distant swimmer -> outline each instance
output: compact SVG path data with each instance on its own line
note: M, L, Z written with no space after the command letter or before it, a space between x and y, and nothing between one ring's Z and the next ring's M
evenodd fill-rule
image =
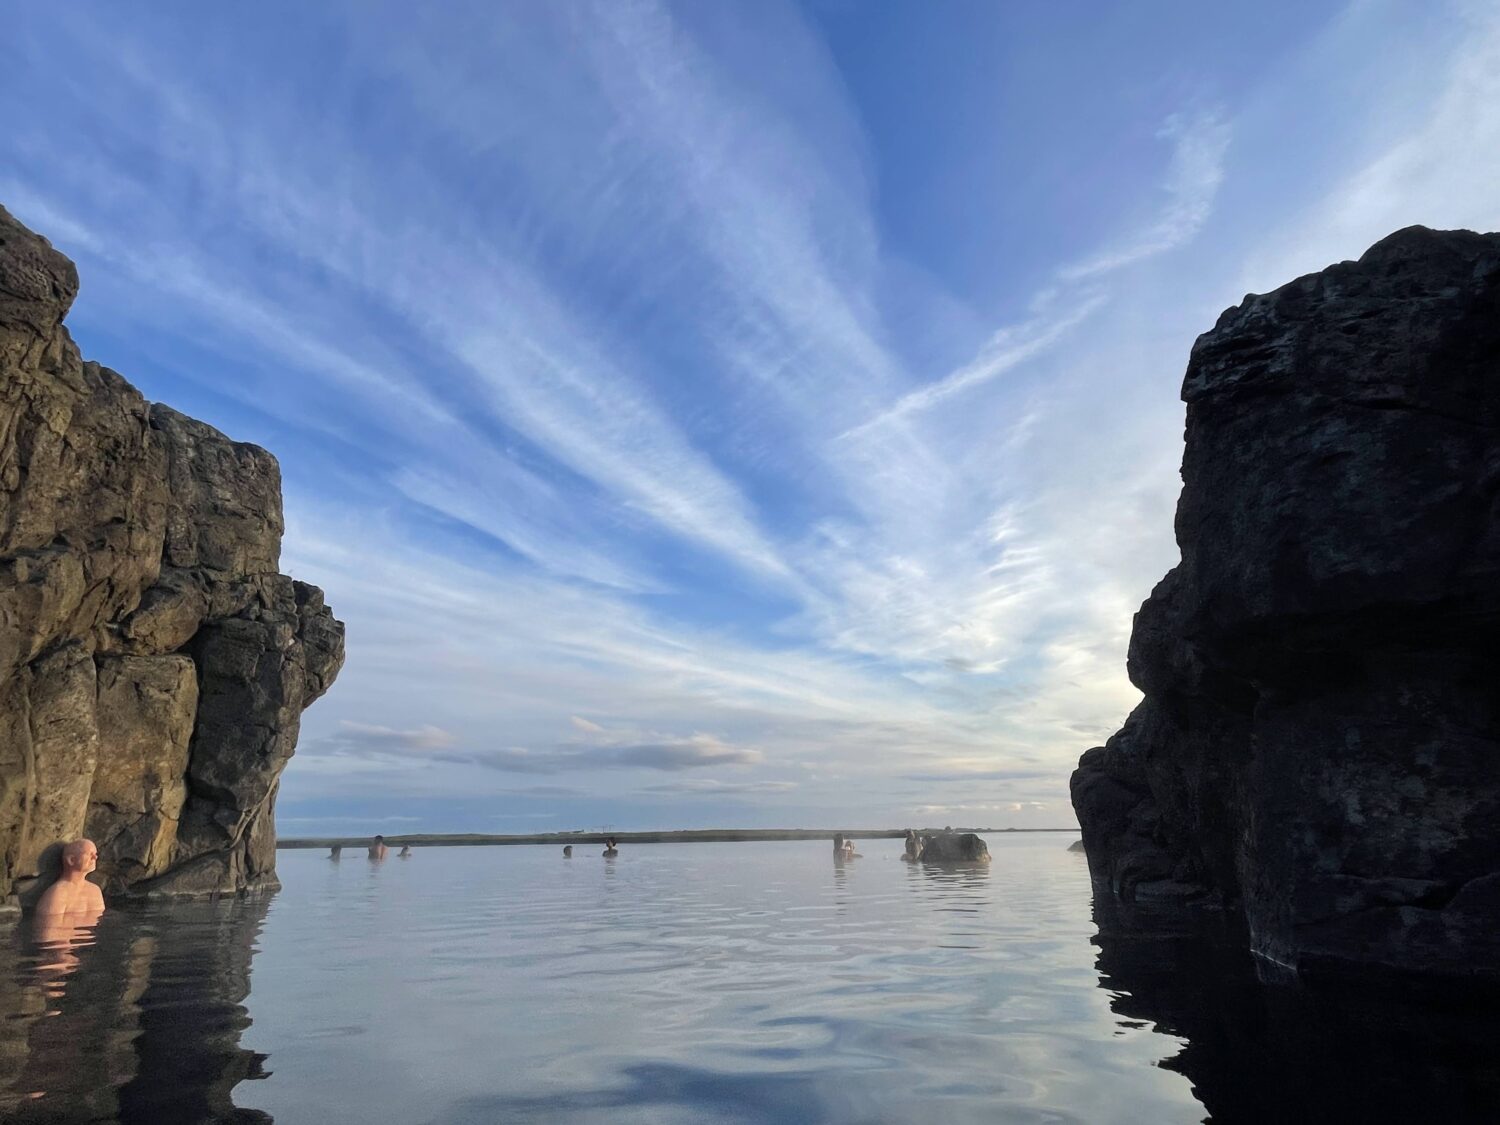
M339 860L341 857L342 845L333 845L329 855L330 860Z
M412 854L412 850L410 844L405 844L398 854L398 858L410 858Z
M605 857L612 857L617 856L618 852L615 838L611 837L606 839L606 848L601 854Z
M565 845L563 849L563 856L566 858L571 858L573 853L573 845Z
M841 834L834 834L834 857L836 862L841 862L848 859L861 858L860 854L855 852L852 840L846 838Z
M383 860L387 857L388 849L384 842L383 835L376 835L368 849L368 858L372 860Z
M35 911L38 916L83 915L97 916L105 910L101 889L85 877L96 868L98 854L97 848L90 839L79 839L65 845L61 854L61 874L38 900Z
M922 850L922 840L913 830L907 829L905 835L905 849L902 858L909 862L916 862L920 859Z

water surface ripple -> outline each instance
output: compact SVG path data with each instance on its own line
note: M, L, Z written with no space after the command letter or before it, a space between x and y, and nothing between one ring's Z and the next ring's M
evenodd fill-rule
M900 841L862 841L865 858L837 867L829 846L810 842L634 845L607 861L591 845L567 861L555 847L422 848L409 860L282 852L283 891L267 902L220 902L110 911L95 932L48 940L20 925L3 947L0 1106L6 1120L313 1123L670 1122L1174 1122L1297 1119L1295 1106L1351 1105L1339 1082L1364 1080L1361 1068L1329 1081L1276 1055L1282 1029L1243 957L1197 943L1115 937L1095 921L1084 858L1066 851L1069 836L993 836L990 868L930 868L900 862ZM1494 1093L1491 1067L1459 1028L1441 1020L1426 1058L1395 1066L1404 1090L1461 1115ZM1383 1014L1358 1018L1364 1056L1410 1048L1412 1032L1387 1033ZM1349 1032L1314 1004L1287 1017L1336 1040ZM1290 1095L1279 1078L1320 1087Z

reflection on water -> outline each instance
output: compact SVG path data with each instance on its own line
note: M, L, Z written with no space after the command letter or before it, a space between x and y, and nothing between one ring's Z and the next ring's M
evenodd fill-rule
M1258 979L1256 961L1208 918L1195 925L1102 902L1096 905L1101 986L1112 991L1115 1012L1186 1040L1181 1052L1161 1065L1188 1076L1214 1122L1454 1121L1500 1121L1500 1002L1413 983L1325 983L1314 986Z
M1259 983L1247 958L1199 933L1151 938L1116 912L1091 913L1087 866L1059 837L991 838L993 864L944 867L900 861L901 841L864 841L864 859L830 866L825 844L632 845L610 860L590 855L563 864L550 848L423 849L408 864L336 864L317 852L283 853L277 898L110 911L95 928L0 933L0 1120L15 1121L354 1123L627 1122L1196 1122L1388 1120L1394 1108L1421 1120L1486 1120L1497 1091L1490 1014L1369 994L1317 992Z
M259 1059L239 1045L239 1032L249 1022L241 1002L249 991L248 971L255 938L267 907L263 902L188 903L165 911L113 910L93 925L79 925L64 919L28 919L9 928L0 942L0 1115L7 1122L129 1121L134 1122L269 1121L263 1113L234 1109L229 1092L242 1079L259 1076Z

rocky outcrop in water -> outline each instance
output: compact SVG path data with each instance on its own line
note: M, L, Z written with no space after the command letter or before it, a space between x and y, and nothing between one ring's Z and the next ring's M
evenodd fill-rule
M328 689L343 662L343 627L324 605L321 591L278 573L282 522L279 469L273 456L158 404L150 404L117 373L82 358L62 322L79 286L72 263L0 208L0 896L25 887L53 843L87 833L98 845L106 890L146 893L213 893L274 885L274 804L279 774L294 750L302 710Z
M1410 228L1387 237L1361 257L1244 301L1195 343L1186 377L1187 431L1176 531L1183 559L1158 585L1135 618L1128 672L1146 698L1107 745L1084 753L1071 785L1095 880L1123 899L1164 899L1211 904L1242 914L1251 948L1265 958L1305 971L1383 966L1500 982L1500 434L1500 236Z
M984 840L975 833L942 832L919 837L920 843L918 857L922 862L933 863L958 862L989 862L990 856Z

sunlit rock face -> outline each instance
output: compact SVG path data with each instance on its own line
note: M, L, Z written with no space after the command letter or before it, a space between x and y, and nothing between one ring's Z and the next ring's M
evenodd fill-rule
M1128 672L1146 698L1107 745L1085 752L1071 786L1095 880L1118 897L1208 903L1242 913L1253 950L1264 957L1305 971L1378 966L1500 980L1500 402L1500 236L1410 228L1387 237L1361 257L1244 301L1195 343L1184 385L1188 427L1176 528L1182 558L1137 613Z
M23 888L50 844L88 834L100 847L99 869L110 892L215 893L275 885L273 804L278 776L295 747L301 711L328 689L343 662L343 631L315 589L278 573L282 522L279 469L273 456L162 406L149 403L117 373L82 359L62 322L79 286L73 264L0 208L0 896Z

